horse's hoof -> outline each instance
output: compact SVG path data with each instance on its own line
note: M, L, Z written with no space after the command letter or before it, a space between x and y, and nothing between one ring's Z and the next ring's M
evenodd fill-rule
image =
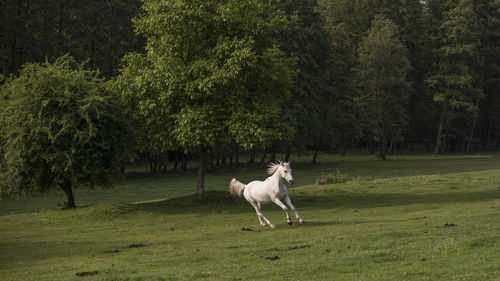
M305 224L305 221L301 220L300 222L299 220L299 224Z
M290 221L286 222L290 225L294 224Z
M271 224L269 224L270 227L274 229L275 227L276 229L275 225Z

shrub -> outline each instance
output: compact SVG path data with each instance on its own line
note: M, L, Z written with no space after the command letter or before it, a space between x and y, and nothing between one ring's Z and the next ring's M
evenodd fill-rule
M340 183L344 182L347 176L347 174L343 173L338 169L335 170L337 171L326 174L324 174L317 180L316 184L321 185L331 184Z

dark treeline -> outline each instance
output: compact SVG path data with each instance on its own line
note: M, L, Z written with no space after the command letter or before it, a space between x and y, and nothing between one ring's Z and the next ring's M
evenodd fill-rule
M290 129L287 136L258 149L263 160L276 160L276 153L284 153L286 160L292 152L328 150L345 154L349 148L362 147L384 159L386 154L423 147L430 153L496 149L500 139L500 2L493 0L403 0L397 1L375 0L286 0L278 4L288 20L288 28L281 33L279 40L281 48L287 56L295 59L295 72L290 98L281 104L281 119ZM5 76L16 75L23 64L53 59L68 53L79 61L87 61L89 67L100 70L105 78L112 79L119 74L121 58L127 53L142 50L144 42L134 31L132 19L141 13L140 0L83 1L69 0L0 0L0 71ZM182 149L164 152L160 146L147 149L142 148L141 157L150 161L152 171L165 170L168 160L176 162L172 168L184 168L189 157ZM237 157L243 150L234 143L221 141L208 153L209 166L238 163ZM250 161L260 162L254 149L248 152Z
M117 74L121 58L127 53L142 48L142 42L134 33L131 19L138 14L141 2L137 0L111 0L107 1L93 0L80 1L76 0L0 0L0 70L2 74L16 74L22 65L28 62L38 62L43 61L47 58L51 60L68 53L79 61L87 61L90 67L99 69L106 78Z

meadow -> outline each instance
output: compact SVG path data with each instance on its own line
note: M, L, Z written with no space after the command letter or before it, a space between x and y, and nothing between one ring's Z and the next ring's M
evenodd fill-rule
M232 176L243 182L266 178L263 166L243 164L239 167L210 169L206 177L207 201L202 203L195 201L196 171L172 172L152 178L142 166L129 169L125 180L113 188L76 191L75 198L79 208L75 210L59 210L64 198L62 192L56 191L23 200L1 199L0 204L0 280L499 280L500 270L500 154L406 155L391 156L387 161L380 161L373 156L357 153L343 157L324 153L319 156L317 165L309 165L309 156L295 156L291 162L296 183L290 190L290 198L307 224L287 225L283 211L277 205L264 205L263 212L278 228L260 227L254 210L243 198L228 196L227 185ZM343 182L327 185L316 185L318 177L338 170L344 175Z

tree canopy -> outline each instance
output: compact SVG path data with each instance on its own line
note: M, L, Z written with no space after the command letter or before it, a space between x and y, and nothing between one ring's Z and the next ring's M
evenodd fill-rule
M375 140L379 142L379 157L385 160L386 155L387 139L399 137L406 121L405 108L411 88L407 78L410 67L407 50L398 37L398 26L391 21L379 15L373 21L367 35L362 39L359 49L359 64L356 70L360 94L357 99L366 121L367 134L373 136Z
M54 62L27 64L22 68L19 76L10 78L1 86L2 108L0 115L1 140L3 150L1 154L0 179L1 192L11 195L27 195L37 191L45 191L53 187L63 188L68 198L67 207L75 207L72 188L80 186L91 187L97 184L108 184L120 173L120 168L128 159L130 146L130 133L119 105L115 102L116 98L111 96L105 85L96 72L85 70L82 65L75 66L73 59L65 55Z
M263 146L280 137L284 130L279 118L278 104L287 97L292 75L291 60L284 58L275 35L286 27L286 19L280 15L276 1L233 1L179 0L175 1L144 1L144 14L135 20L136 27L139 33L146 38L146 54L132 53L126 59L126 64L117 82L117 88L122 94L124 99L148 127L151 140L161 145L163 149L176 149L179 145L185 149L197 147L201 155L198 183L198 197L203 198L203 178L207 149L214 146L217 141L229 142L233 141L245 148Z

